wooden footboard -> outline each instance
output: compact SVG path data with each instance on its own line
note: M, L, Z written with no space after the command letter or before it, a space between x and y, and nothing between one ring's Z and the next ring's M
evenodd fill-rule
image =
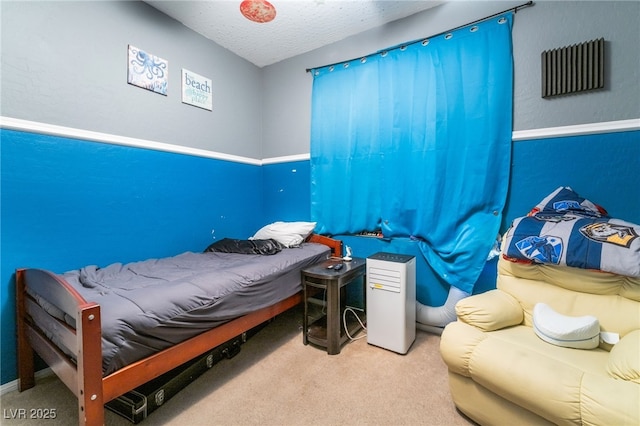
M22 391L34 386L34 351L44 360L62 381L78 397L79 424L93 423L94 418L97 424L103 424L104 416L102 382L101 326L100 309L97 304L86 301L66 282L52 273L36 269L21 269L16 272L17 293L18 361L18 389ZM75 320L75 326L67 324L63 317L58 318L47 313L26 290L28 284L31 294L46 295L47 300Z
M273 305L245 315L125 367L105 377L102 376L101 318L99 305L86 300L62 278L53 273L37 269L18 269L16 273L18 376L18 388L20 392L34 386L34 353L38 354L50 367L60 379L78 397L79 425L103 425L105 403L137 387L210 350L293 307L303 301L301 292ZM341 256L342 242L326 237L314 236L309 240L327 245L332 249L332 256ZM57 308L44 310L40 303L41 299Z

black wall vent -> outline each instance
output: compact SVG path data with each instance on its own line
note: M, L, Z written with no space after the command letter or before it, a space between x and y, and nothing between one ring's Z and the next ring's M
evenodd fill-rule
M544 98L604 88L604 38L542 52L542 97Z

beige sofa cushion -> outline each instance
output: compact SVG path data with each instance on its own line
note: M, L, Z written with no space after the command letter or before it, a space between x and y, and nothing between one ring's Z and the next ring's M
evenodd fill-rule
M559 425L589 424L596 425L640 425L640 279L574 268L543 265L520 265L500 259L498 269L497 289L461 300L456 306L458 320L446 326L441 337L440 352L449 369L452 394L457 407L467 407L467 413L487 424L504 424L498 414L488 414L487 401L496 401L495 406L501 406L498 398L503 398L515 414L518 407L531 413L531 417ZM539 303L546 304L559 314L571 317L591 316L597 318L602 332L620 336L620 341L614 346L602 343L590 350L568 348L549 344L538 337L532 328L534 306ZM471 393L475 393L479 407L466 403Z
M640 385L640 330L635 330L622 338L611 350L606 368L608 373L615 378L634 382ZM640 404L640 400L637 402Z
M628 289L626 285L632 283L628 277L618 277L617 282L611 274L587 271L581 271L580 278L584 280L581 291L576 289L580 287L578 282L572 281L571 287L575 289L568 289L568 280L561 282L560 278L566 271L559 266L557 271L545 265L517 265L501 259L499 263L499 273L497 283L497 288L509 294L517 300L524 312L524 325L533 326L532 316L535 303L546 303L559 313L568 316L581 316L590 315L599 319L601 331L616 333L622 337L634 330L640 329L640 303L617 293L624 291L628 295L635 295L637 291ZM589 272L595 276L595 281L587 281L588 275L583 273ZM526 275L527 280L510 274L515 273ZM609 350L610 346L600 342L600 347ZM640 280L636 286L640 290ZM596 289L603 293L595 294ZM560 277L555 273L560 272ZM544 278L549 281L540 280Z
M458 319L466 323L487 331L497 330L502 328L519 324L523 321L523 312L521 307L517 300L505 292L497 290L492 290L487 292L468 297L461 300L456 304L455 309Z
M581 402L582 425L595 425L636 426L640 424L640 386L634 382L615 379L606 376L590 374L585 374L581 383Z
M451 372L470 378L481 387L556 424L562 425L571 424L634 424L639 417L637 413L640 387L631 382L615 379L608 374L605 368L610 354L602 349L585 350L565 348L548 344L537 337L531 328L524 326L510 327L488 333L460 321L448 324L442 335L440 348L443 359Z
M450 372L464 376L471 377L469 369L469 362L477 345L489 336L480 329L460 321L455 321L446 326L441 336L440 347L441 356L446 363Z
M534 281L542 281L555 286L578 292L602 295L618 295L640 303L640 278L624 276L611 273L556 265L534 264L524 264L505 260L501 255L498 264L498 277L516 277Z

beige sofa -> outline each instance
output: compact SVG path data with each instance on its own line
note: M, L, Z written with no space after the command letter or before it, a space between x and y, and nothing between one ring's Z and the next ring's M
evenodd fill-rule
M568 267L520 264L499 259L497 289L463 299L456 304L457 320L446 326L441 337L441 354L448 367L451 394L458 409L481 425L514 425L533 424L640 425L640 279ZM595 349L578 349L563 347L543 341L532 328L534 305L544 302L559 314L569 318L593 316L599 320L600 331L619 334L619 342L613 345L602 342Z

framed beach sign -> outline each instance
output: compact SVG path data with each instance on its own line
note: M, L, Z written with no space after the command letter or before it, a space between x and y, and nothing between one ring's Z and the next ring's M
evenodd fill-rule
M182 68L182 102L191 105L211 111L212 109L212 80Z
M128 45L128 83L160 94L167 96L168 76L168 61L146 52L134 46Z

